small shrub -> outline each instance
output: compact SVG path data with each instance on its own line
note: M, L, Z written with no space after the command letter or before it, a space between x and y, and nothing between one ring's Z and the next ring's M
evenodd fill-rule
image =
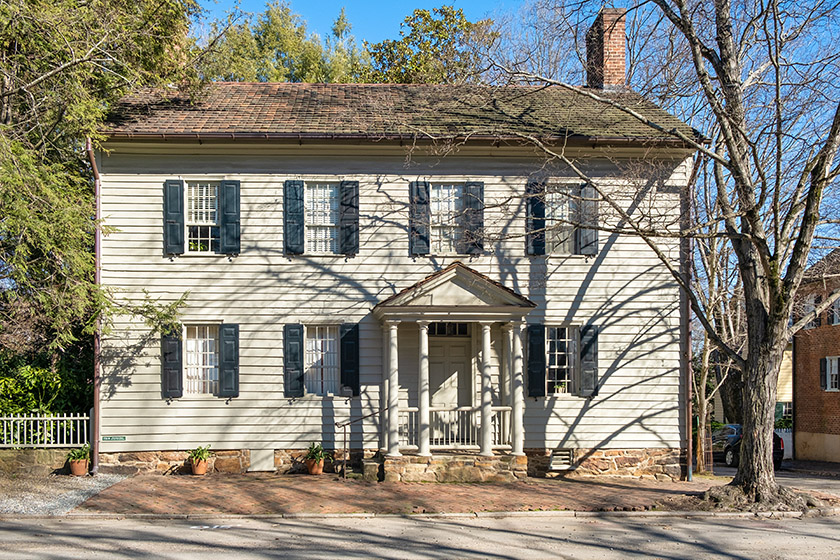
M82 461L90 459L90 447L87 443L83 447L72 449L67 455L67 460L72 461Z
M189 453L189 460L194 463L197 463L202 461L206 461L212 456L212 452L210 450L210 445L208 445L203 447L201 446L191 450Z

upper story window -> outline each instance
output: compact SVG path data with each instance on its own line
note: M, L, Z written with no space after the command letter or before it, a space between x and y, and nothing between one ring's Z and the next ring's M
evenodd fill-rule
M214 395L218 394L219 368L219 330L217 325L189 325L185 326L184 347L185 360L184 394L207 394Z
M464 209L463 204L464 184L438 183L432 183L430 187L431 241L431 250L432 254L453 253L459 252L464 234L464 228L461 217Z
M337 245L339 216L339 184L335 182L307 182L305 184L305 213L306 249L308 253L338 253Z
M550 254L566 253L570 254L575 252L575 222L578 214L577 205L573 191L578 189L571 185L548 185L545 194L545 227L546 251Z
M805 316L814 311L818 302L818 298L816 294L808 294L805 298L803 302L802 311L802 315ZM809 329L818 326L818 318L814 318L807 323L802 327L805 329Z
M340 394L339 345L339 335L338 326L307 325L305 329L305 347L304 380L306 393L323 396Z
M218 253L220 245L220 236L218 204L219 182L187 182L186 194L187 204L187 217L186 221L187 233L187 246L189 252L208 253Z
M840 391L840 357L834 356L825 357L825 370L824 374L825 376L822 384L824 389L828 391Z
M840 299L836 299L831 305L828 311L828 324L833 325L840 324Z

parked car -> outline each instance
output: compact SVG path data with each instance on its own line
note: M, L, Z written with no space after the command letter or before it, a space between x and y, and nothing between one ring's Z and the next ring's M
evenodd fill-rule
M716 431L712 435L712 444L713 454L720 457L727 466L732 467L737 467L740 460L740 447L742 439L742 433L741 426L737 424L728 424ZM781 437L777 433L773 432L773 461L774 469L778 470L781 466L782 461L784 454L784 443Z

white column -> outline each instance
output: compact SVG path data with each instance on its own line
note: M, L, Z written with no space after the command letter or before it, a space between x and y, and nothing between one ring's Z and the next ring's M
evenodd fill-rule
M481 415L480 454L483 456L492 456L492 396L491 373L491 323L480 323L482 330L482 349L481 372Z
M500 403L505 406L511 406L512 402L512 374L513 370L512 341L512 324L506 323L502 325L502 352L503 358L502 360L504 376L500 375L499 385L500 395ZM503 435L511 436L511 415L504 415L505 422L500 423ZM510 440L512 444L512 436Z
M514 455L524 455L524 436L523 421L525 400L524 399L524 380L523 363L522 340L522 331L521 324L517 323L513 329L513 371L510 377L511 385L512 407L512 450Z
M399 369L398 365L399 361L398 346L398 322L388 322L389 342L389 371L388 420L388 455L395 456L401 455L399 451L399 377L398 373Z
M428 329L429 321L418 322L419 332L419 361L418 392L419 400L418 404L419 442L419 456L430 456L430 392L429 369L429 350Z
M382 324L382 339L381 343L382 351L381 377L382 381L380 389L380 417L379 444L380 450L383 454L387 452L388 446L388 432L389 414L388 410L389 388L389 371L390 367L389 358L389 329L387 324Z

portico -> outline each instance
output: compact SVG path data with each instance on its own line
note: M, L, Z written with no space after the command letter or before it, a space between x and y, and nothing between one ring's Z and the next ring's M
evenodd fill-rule
M482 456L492 456L495 450L506 450L515 455L524 455L524 372L522 341L522 322L536 305L518 293L457 262L374 306L373 314L384 326L383 411L381 446L389 456L398 456L409 450L421 456L430 456L434 450L478 450Z

